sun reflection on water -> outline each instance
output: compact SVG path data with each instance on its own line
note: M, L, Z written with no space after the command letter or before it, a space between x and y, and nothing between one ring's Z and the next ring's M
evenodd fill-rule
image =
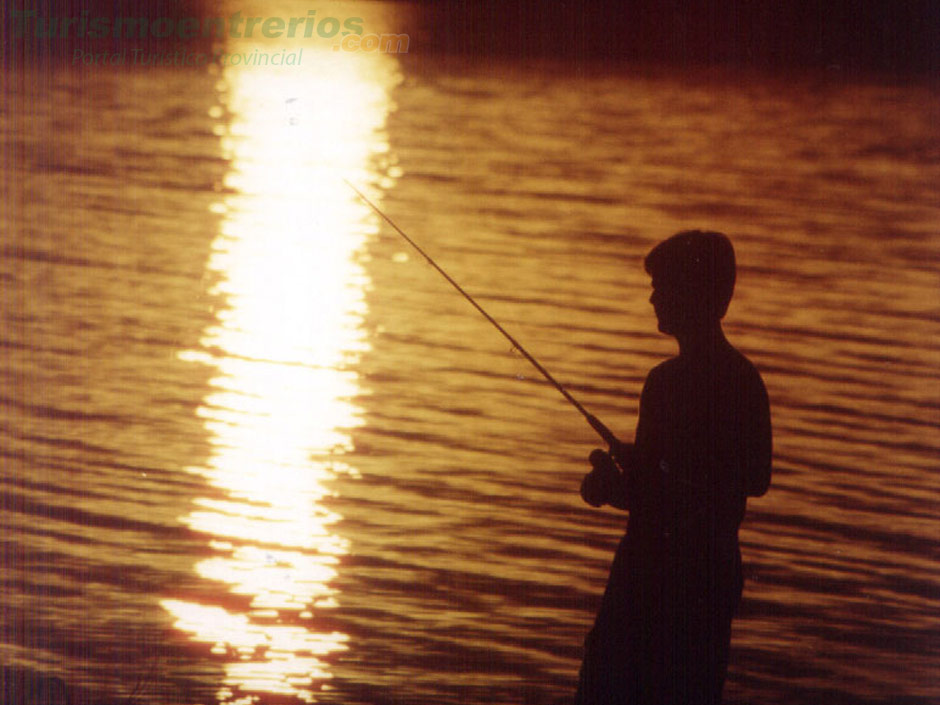
M368 172L375 156L388 150L383 128L390 106L388 93L398 76L394 59L387 56L339 56L324 52L306 67L225 67L220 84L222 106L214 114L227 119L219 134L231 164L223 200L215 207L225 218L208 267L223 307L214 326L206 330L200 351L183 352L183 357L212 365L218 371L198 413L211 437L212 455L205 467L194 468L217 492L197 500L182 522L208 536L214 555L195 566L199 577L227 586L229 594L213 605L172 598L162 601L178 627L224 662L226 678L216 697L221 704L260 702L267 693L310 702L330 674L326 656L348 648L348 635L317 627L319 616L337 603L330 583L348 546L330 530L340 517L321 505L337 472L355 472L340 460L349 445L349 430L360 423L353 399L360 392L353 362L368 345L360 325L366 306L363 292L369 280L355 257L366 241L365 210L340 177Z

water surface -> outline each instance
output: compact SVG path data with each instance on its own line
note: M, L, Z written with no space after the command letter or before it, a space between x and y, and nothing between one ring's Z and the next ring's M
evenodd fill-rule
M585 423L486 322L341 182L358 183L594 412L629 439L644 374L675 349L656 329L641 259L658 240L686 227L727 231L738 248L739 284L727 321L728 336L761 368L771 396L775 436L774 481L768 496L752 501L741 537L749 582L735 631L727 697L729 703L929 703L937 700L938 560L936 547L938 384L938 97L935 89L807 75L794 77L642 71L606 66L573 73L560 64L508 61L483 66L325 53L307 68L222 70L26 68L5 77L2 119L2 392L3 661L12 667L56 675L87 700L157 703L565 703L625 516L584 506L576 492L595 438Z

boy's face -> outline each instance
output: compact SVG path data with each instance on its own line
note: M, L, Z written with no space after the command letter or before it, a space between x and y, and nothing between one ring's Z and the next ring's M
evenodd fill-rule
M677 287L655 276L652 281L653 291L649 299L654 308L657 318L659 331L665 334L674 336L699 324L701 316L697 314L695 302Z
M671 335L675 333L674 326L676 314L676 306L675 297L666 289L662 280L654 277L652 281L653 290L649 300L653 307L657 318L659 332Z

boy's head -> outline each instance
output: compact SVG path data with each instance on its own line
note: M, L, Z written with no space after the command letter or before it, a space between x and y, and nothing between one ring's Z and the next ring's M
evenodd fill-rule
M722 233L694 230L680 232L657 245L645 258L645 269L652 276L654 291L652 300L660 321L660 330L674 335L676 327L697 326L718 321L724 316L733 294L736 272L735 254L730 240Z

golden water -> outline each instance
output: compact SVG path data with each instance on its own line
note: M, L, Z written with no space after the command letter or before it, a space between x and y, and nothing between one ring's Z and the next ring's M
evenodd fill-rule
M576 491L595 437L574 410L341 181L360 184L593 411L629 438L643 377L674 345L656 332L641 258L657 240L688 226L725 230L739 249L740 283L727 320L728 336L760 366L772 397L776 471L770 494L752 502L742 535L749 584L735 632L727 701L734 703L928 703L939 697L937 511L939 167L938 96L934 89L808 76L642 74L613 66L573 75L559 65L508 61L482 66L323 51L307 67L125 70L26 67L5 77L2 122L2 391L3 662L58 676L88 699L168 703L561 703L570 695L584 639L624 517L582 505Z

